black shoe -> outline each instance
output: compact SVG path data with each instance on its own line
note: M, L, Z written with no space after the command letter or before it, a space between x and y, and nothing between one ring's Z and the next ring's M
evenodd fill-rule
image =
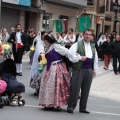
M118 75L117 71L115 74L116 75Z
M19 75L19 73L16 73L16 75Z
M38 95L35 91L34 96L38 96Z
M48 111L53 110L54 110L54 107L45 107L44 110Z
M90 114L90 112L85 109L80 109L80 112L83 113Z
M62 111L61 107L59 106L55 109L57 109L57 111Z
M19 76L22 76L22 72L21 73L20 71Z
M67 108L67 112L69 113L73 113L73 109L71 108Z

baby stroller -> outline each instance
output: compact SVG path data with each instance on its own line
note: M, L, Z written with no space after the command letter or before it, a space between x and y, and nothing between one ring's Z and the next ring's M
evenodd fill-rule
M5 81L1 80L0 81L0 108L3 108L4 106L4 100L2 98L1 94L5 92L7 85Z
M0 73L1 79L5 81L7 83L7 87L5 91L2 95L3 96L5 96L4 103L4 105L17 105L21 106L25 104L25 100L21 98L23 97L22 96L21 93L25 92L25 86L21 83L18 82L16 78L16 67L14 61L11 59L6 59L5 61L0 64Z

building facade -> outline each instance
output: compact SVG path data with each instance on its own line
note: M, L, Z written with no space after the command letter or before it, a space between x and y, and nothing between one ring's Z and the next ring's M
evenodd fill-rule
M105 13L104 15L105 11L105 0L87 0L87 8L83 9L82 13L85 15L90 15L91 16L90 21L91 19L91 30L92 28L94 32L96 35L97 40L100 33L104 33L104 27Z
M113 7L114 2L118 2L120 5L120 0L88 0L88 4L87 9L86 7L83 11L83 13L88 14L95 15L95 19L96 18L94 22L94 29L97 37L98 39L98 35L101 33L108 33L108 34L112 32L114 29L114 21L115 19L114 6ZM120 23L119 21L116 26L116 30L119 35L120 33ZM120 21L120 10L119 10L117 15L117 19ZM92 26L92 23L91 24Z
M120 0L105 0L105 7L106 5L105 10L105 32L111 32L115 29L113 28L114 26L114 22L113 21L115 20L115 16L113 4L116 2L118 2L120 5ZM116 30L119 35L120 33L120 23L119 21L116 26ZM120 10L119 10L117 15L117 19L120 21Z
M44 12L44 10L40 9L40 2L33 1L29 0L23 1L25 0L21 0L22 2L23 3L19 5L18 0L2 0L1 9L1 23L0 28L7 28L10 33L10 28L15 26L18 22L19 23L21 24L23 29L33 28L37 31L40 27L41 21L40 23L41 18L41 14L45 13Z
M0 28L7 28L10 33L10 28L15 26L15 24L19 23L22 25L23 29L33 28L36 31L38 31L43 28L43 29L48 30L49 23L49 19L67 19L68 21L69 27L74 29L76 24L76 15L80 13L80 9L87 6L87 0L60 0L58 1L54 0L26 0L27 2L26 4L24 0L2 0L1 18L1 24ZM21 1L24 3L20 5L16 2ZM28 6L28 1L31 3ZM55 28L54 31L55 33Z
M79 13L80 15L81 9L82 8L87 6L87 0L62 0L57 1L55 0L44 0L43 5L43 10L45 10L45 13L43 15L43 24L42 28L46 30L50 29L49 28L49 19L55 20L58 19L65 19L69 22L68 23L69 28L71 28L75 29L76 25L76 17ZM53 31L54 33L56 32L55 27L54 27Z

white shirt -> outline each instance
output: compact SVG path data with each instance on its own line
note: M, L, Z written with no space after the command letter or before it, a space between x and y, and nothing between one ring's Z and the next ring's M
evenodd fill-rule
M74 44L73 44L69 50L69 52L68 57L71 62L75 63L81 60L82 60L82 56L80 54L76 55L78 48L77 47L77 43L76 43ZM92 56L93 56L91 47L90 43L88 43L84 42L85 48L85 56L88 58L92 58ZM98 69L98 56L96 51L95 52L94 66L95 71L97 67Z
M55 36L56 39L58 43L59 43L63 45L64 45L64 40L61 36L58 38Z
M55 44L52 44L47 52L47 53L53 49L54 47L54 50L60 54L60 55L65 56L67 57L69 52L69 50L63 46L59 44L53 43Z
M71 40L70 35L67 34L64 38L64 42L66 43L70 43L70 42L74 43L76 38L76 37L73 33L73 38ZM67 38L68 35L68 40Z
M16 32L17 43L22 43L21 38L21 32Z

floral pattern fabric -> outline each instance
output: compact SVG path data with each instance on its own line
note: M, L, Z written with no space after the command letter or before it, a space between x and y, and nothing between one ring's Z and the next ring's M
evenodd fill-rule
M70 89L70 81L71 77L69 73L66 68L66 66L63 62L61 63L52 64L48 72L45 67L45 70L44 68L43 74L41 79L41 83L39 95L39 105L41 106L48 107L63 106L68 104L68 100Z

